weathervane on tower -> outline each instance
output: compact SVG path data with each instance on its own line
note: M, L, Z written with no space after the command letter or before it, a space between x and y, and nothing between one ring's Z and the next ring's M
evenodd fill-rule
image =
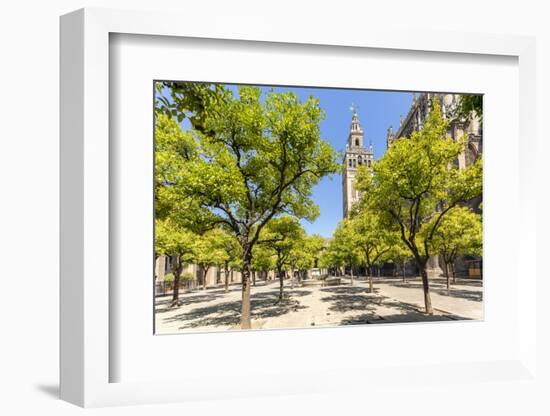
M351 111L353 115L357 115L357 114L359 107L354 103L352 103L350 108L350 112Z

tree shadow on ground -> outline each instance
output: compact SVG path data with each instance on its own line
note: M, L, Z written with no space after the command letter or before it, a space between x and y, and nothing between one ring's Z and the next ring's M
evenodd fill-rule
M375 295L370 296L359 294L360 295L352 294L335 294L335 295L324 297L319 300L332 303L327 310L335 312L343 313L351 311L369 311L374 313L379 302L379 298Z
M379 305L396 312L389 314L373 314L371 310L352 317L346 318L341 321L340 325L373 324L398 323L430 322L445 321L471 320L470 318L448 313L436 313L433 315L428 315L420 308L415 305L397 301L388 297L381 296Z
M461 278L457 278L456 284L462 286L475 287L479 287L479 288L483 287L483 280L468 280ZM452 278L451 281L452 283Z
M416 313L399 314L395 314L380 316L374 316L371 314L363 314L341 320L340 325L353 325L376 324L403 323L437 322L441 321L448 322L458 320L446 315L427 315L417 311Z
M187 312L182 313L163 319L165 323L178 322L184 323L179 329L202 327L229 326L238 325L240 322L242 300L226 302L210 306L195 308ZM254 294L251 297L251 315L252 319L263 319L276 317L307 308L307 306L301 305L299 301L293 297L305 296L311 293L310 291L292 291L292 297L286 297L282 301L278 301L278 290L269 292Z
M477 291L476 290L460 289L452 285L449 291L446 288L446 284L441 282L432 282L430 289L431 292L443 296L448 296L468 300L480 302L483 300L483 293L481 290ZM400 282L399 283L385 283L394 287L407 288L422 289L422 284L408 284ZM482 288L482 285L475 286L474 284L469 286ZM458 283L461 285L463 283Z
M452 297L469 300L479 302L483 301L483 291L476 291L456 289L452 287L448 292L446 288L441 289L439 288L432 288L431 291L439 295Z
M344 313L356 311L361 311L358 315L347 317L341 320L340 325L368 324L377 323L418 322L467 320L468 318L452 314L442 313L437 313L434 315L426 315L423 310L416 305L396 300L389 297L380 295L376 293L370 294L366 288L349 288L332 288L324 291L335 293L330 296L323 297L320 301L332 303L328 309L335 312ZM392 312L380 314L380 308L388 309Z
M206 292L211 293L212 293L219 296L226 294L225 289L224 287L217 287L219 288L211 289L206 289ZM239 284L235 284L233 283L228 286L228 293L239 291L241 290L241 285ZM198 289L199 292L205 292L203 289Z
M368 287L352 286L335 286L333 287L320 288L320 291L324 293L333 294L369 294L370 292ZM378 289L374 286L374 293L378 293Z
M224 293L218 294L213 292L209 292L199 293L194 292L190 293L186 293L179 296L180 307L190 305L197 303L209 302L217 299L223 296ZM174 310L174 307L171 307L172 300L172 296L168 295L168 299L156 300L155 305L155 313L161 313L168 312Z
M308 290L292 289L286 288L283 292L284 297L300 297L309 295L314 292ZM259 293L252 294L251 297L252 300L257 299L268 298L272 298L275 294L277 297L276 302L278 298L279 292L279 288L273 290Z

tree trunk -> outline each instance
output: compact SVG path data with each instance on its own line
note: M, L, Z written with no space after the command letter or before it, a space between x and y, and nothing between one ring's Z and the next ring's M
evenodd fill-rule
M350 265L350 273L351 277L350 284L352 287L354 284L354 278L353 271L353 267L354 266Z
M453 278L453 284L456 284L456 275L455 266L455 262L453 262L455 261L451 262L451 267Z
M406 276L405 261L402 261L402 272L403 282L406 283L407 283Z
M253 286L256 286L256 272L254 269L252 272L252 282Z
M369 267L368 265L367 270L369 281L369 293L373 293L373 286L372 273L372 269L370 265Z
M241 274L242 278L242 295L241 318L241 329L251 329L251 310L250 287L250 270L251 252L251 248L245 248L243 258L243 265Z
M380 277L381 275L381 267L379 266L377 266L377 276Z
M173 287L173 294L172 298L171 307L174 307L182 305L181 304L179 300L179 292L180 278L183 267L182 266L179 258L176 258L176 266L173 271L174 276Z
M225 293L229 292L228 291L229 281L229 272L228 263L226 260L224 267L224 285Z
M206 280L207 276L208 268L204 267L202 268L203 272L202 281L202 286L203 290L206 290Z
M451 290L450 289L450 284L449 267L449 263L446 261L444 261L445 265L445 269L446 285L447 291Z
M283 300L283 296L284 280L284 271L280 271L279 269L278 273L279 277L280 288L279 295L279 299L277 300L281 301Z
M427 272L426 268L426 264L425 263L423 264L419 264L422 279L424 296L425 306L426 313L429 315L433 315L433 310L432 306L430 293L429 288L429 284Z

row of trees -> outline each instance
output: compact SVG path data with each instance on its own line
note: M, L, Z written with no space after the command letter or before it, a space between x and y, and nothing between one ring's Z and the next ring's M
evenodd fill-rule
M213 231L226 233L237 248L238 262L242 277L241 328L246 329L251 327L250 292L251 270L270 267L269 262L274 261L280 278L284 268L291 264L299 268L307 261L307 253L291 242L305 239L299 232L297 219L313 220L318 214L318 208L311 199L311 189L323 177L340 170L339 156L327 142L321 139L319 126L323 116L318 100L312 97L302 103L294 93L276 93L270 90L263 97L259 88L243 86L236 92L220 85L193 83L157 82L155 162L155 193L157 228L157 253L178 257L176 264L190 261L185 241L192 241ZM184 132L179 125L186 120L192 128ZM265 250L272 250L276 255L268 255ZM207 245L213 252L217 245ZM307 244L315 244L315 239L311 238ZM288 235L298 236L291 240Z
M201 273L199 280L204 290L206 287L208 270L213 266L224 269L225 289L227 293L229 282L229 271L240 270L239 258L240 248L234 238L219 227L208 231L200 235L188 230L175 222L170 217L162 220L157 220L155 226L155 249L157 257L161 255L169 255L173 260L172 271L174 276L173 285L173 296L171 306L180 306L179 290L182 271L186 264L195 264L199 266Z
M203 266L203 271L212 264L223 265L228 276L229 267L238 268L242 275L241 328L246 329L251 325L250 294L251 271L275 270L282 283L286 270L306 270L319 260L322 266L365 263L372 287L373 266L389 259L397 261L413 258L421 274L427 313L433 313L426 268L430 255L439 254L451 265L459 254L481 252L481 225L479 217L464 205L482 194L481 160L461 171L453 164L464 148L464 140L446 139L447 126L436 101L422 131L415 132L406 140L398 140L372 168L360 167L356 185L363 196L352 217L339 225L330 244L320 257L323 240L317 236L307 237L299 224L300 219L314 220L319 210L311 198L311 189L323 177L340 171L339 156L325 140L321 139L319 125L324 116L317 99L311 97L303 103L292 93L261 92L258 88L242 86L235 91L220 85L193 83L157 82L155 162L156 251L176 258L175 277L185 263L193 262ZM185 121L191 128L183 132L180 124Z
M322 252L319 264L323 267L348 267L351 274L351 286L354 280L353 271L357 266L364 266L369 282L369 290L373 293L373 277L376 269L379 273L381 266L388 263L393 263L395 271L400 266L404 281L406 281L405 266L406 262L415 260L412 250L403 240L398 229L384 226L380 221L380 214L374 211L361 209L356 211L352 218L343 220L338 226L325 251ZM455 263L459 256L468 255L482 255L482 227L480 215L476 214L468 207L457 206L441 219L430 245L430 255L440 255L443 260L447 289L450 289L451 273L455 282ZM424 234L433 228L433 224L428 223L422 230L418 238L422 240Z
M335 234L334 250L352 260L362 255L371 277L372 265L385 259L402 259L406 254L414 259L422 280L426 313L433 314L427 270L427 264L430 256L439 254L444 258L448 282L449 276L448 266L453 264L458 256L464 254L482 254L482 228L480 215L474 213L468 204L482 195L482 160L478 159L468 167L459 169L455 162L464 150L467 136L456 140L447 136L449 121L443 118L438 102L434 98L431 111L422 129L412 133L410 137L396 141L372 167L360 166L356 186L363 194L355 208L350 221L342 223Z

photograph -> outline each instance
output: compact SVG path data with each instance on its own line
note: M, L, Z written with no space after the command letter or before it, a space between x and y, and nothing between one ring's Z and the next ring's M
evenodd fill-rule
M550 308L546 306L549 280L550 135L545 114L550 114L550 28L546 2L460 1L451 8L434 1L249 1L21 0L2 3L2 134L4 270L1 416L35 415L80 416L89 408L92 416L149 416L156 413L201 416L332 416L336 413L393 416L550 416Z
M154 327L155 335L244 330L295 329L357 325L477 321L484 320L483 289L483 95L455 92L399 91L166 80L154 80L154 253L153 257Z

